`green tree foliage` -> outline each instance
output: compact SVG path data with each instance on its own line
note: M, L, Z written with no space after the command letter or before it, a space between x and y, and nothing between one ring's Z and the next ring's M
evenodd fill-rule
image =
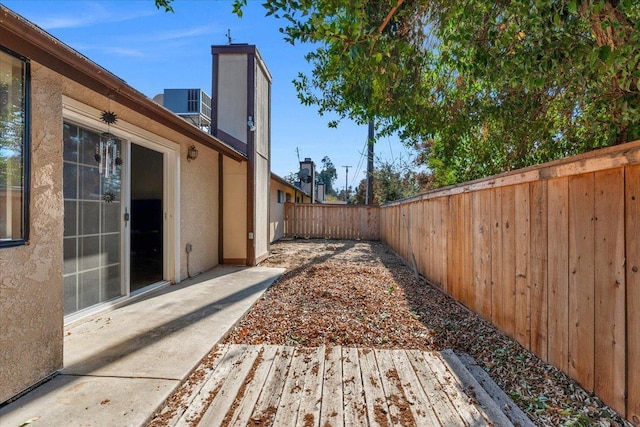
M336 191L334 187L334 183L337 178L337 173L336 169L334 165L328 156L326 156L321 159L322 167L316 178L317 181L324 183L325 189L325 194L335 197L337 195Z
M413 196L433 188L433 180L431 175L424 172L414 170L413 166L401 159L395 162L383 160L377 160L373 175L373 204L383 204ZM366 199L366 178L359 183L351 202L355 204L364 204Z
M298 172L291 172L283 177L283 179L293 185L299 180Z
M311 43L315 49L306 57L312 66L311 75L299 75L295 83L302 103L317 106L320 113L332 111L363 125L375 117L378 136L398 131L402 138L417 149L420 160L432 170L437 184L446 185L518 168L638 138L640 110L640 3L636 0L467 0L463 2L435 0L264 0L267 14L283 19L281 31L290 43ZM234 0L234 11L240 15L247 0Z

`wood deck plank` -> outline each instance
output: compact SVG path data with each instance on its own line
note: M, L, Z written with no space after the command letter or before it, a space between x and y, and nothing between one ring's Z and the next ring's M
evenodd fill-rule
M236 397L258 357L262 347L254 346L248 346L242 355L232 366L221 387L202 416L200 423L203 425L208 425L213 426L222 424Z
M380 374L375 357L375 352L371 349L359 349L358 351L362 374L363 385L367 410L369 425L374 426L385 426L392 425L385 394L382 386Z
M198 395L200 390L196 384L195 390L190 388L180 397L180 404L175 406L178 408L173 416L167 420L167 425L173 426L178 424L185 411L191 406ZM207 382L212 375L229 348L229 345L221 345L216 350L217 356L210 362L211 364L206 369L206 373L200 384L200 387Z
M357 348L342 348L343 395L344 405L343 403L344 413L344 425L348 427L357 426L368 426L367 413L361 370Z
M235 409L228 422L229 425L240 426L244 426L248 425L252 414L262 390L265 386L268 375L272 368L277 355L281 347L270 345L265 345L262 352L259 357L259 363L254 372L252 378L245 382L244 387L244 393L239 397L239 401L236 409Z
M418 379L405 351L397 351L391 351L391 356L396 367L406 399L410 406L416 426L432 426L436 427L441 425L428 396L425 393Z
M476 390L480 385L468 379L460 367L447 365L446 351L443 355L415 350L360 349L339 347L297 348L281 346L262 346L232 345L222 348L223 353L215 362L215 369L200 388L189 407L175 424L181 426L247 425L326 426L442 426L511 425L502 414L485 410Z
M276 413L278 407L294 352L294 347L284 346L279 348L261 392L250 419L256 424L271 425Z
M393 425L405 425L405 420L413 418L410 408L411 405L404 393L398 371L393 361L392 356L393 350L375 350L376 359L380 373L383 388L389 409L389 414Z
M410 350L406 352L410 362L422 387L424 392L428 397L441 425L445 426L464 425L463 421L458 415L457 411L453 404L443 392L443 388L436 378L431 370L428 366L429 360L425 358L428 353L417 350Z
M304 382L296 426L306 427L319 426L322 396L325 358L325 347L322 346L317 348L309 349L309 351L305 356L306 367L305 371Z
M179 427L192 425L192 420L199 418L202 411L208 407L211 394L216 393L224 383L225 379L229 374L235 363L242 358L245 353L247 345L229 346L229 348L221 358L220 361L215 368L207 380L205 381L185 412L182 415L176 424Z
M321 426L329 425L333 427L340 427L344 425L343 410L343 385L342 352L341 346L330 347L325 350L325 359L323 377L323 388L320 421Z
M305 382L305 374L307 370L311 368L310 363L310 358L308 355L311 349L303 348L295 348L288 374L285 381L284 386L273 424L275 426L291 426L296 425L301 402L303 397Z
M424 353L429 367L432 371L441 385L444 393L452 403L459 417L469 426L482 425L488 424L489 420L485 418L484 414L473 404L471 404L472 400L461 383L456 375L449 370L447 364L439 354L435 353Z

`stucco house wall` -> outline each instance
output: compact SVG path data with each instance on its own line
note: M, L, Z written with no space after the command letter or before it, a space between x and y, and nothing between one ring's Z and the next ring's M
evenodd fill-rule
M217 153L201 145L196 144L199 154L196 160L189 162L181 160L187 158L187 152L190 145L181 144L180 157L181 161L180 188L181 224L181 240L179 245L181 256L181 279L185 279L188 273L192 276L214 267L219 264L218 242L219 210L219 171L220 167ZM187 270L186 244L191 244L192 248L188 261L189 265Z
M152 101L111 74L0 5L0 45L27 59L30 64L29 134L30 138L29 237L26 245L0 248L0 404L63 368L63 348L65 319L64 298L64 196L63 192L64 146L63 123L67 122L97 133L109 131L117 137L162 153L164 168L164 220L167 224L164 235L165 262L164 280L176 282L214 267L221 261L246 264L248 249L248 157L195 127ZM99 119L103 111L113 111L119 120L109 128ZM198 158L187 162L187 152L192 145L198 150ZM191 244L192 250L187 257L186 245ZM125 296L116 301L127 301Z
M31 154L30 231L29 245L0 249L0 382L0 403L61 368L63 363L62 354L64 315L63 311L62 252L64 209L62 190L62 123L66 119L62 99L71 99L89 114L107 110L116 112L121 122L144 130L146 137L172 141L177 146L179 187L176 194L179 206L180 223L172 263L177 256L179 269L171 280L178 281L218 265L219 179L219 154L209 148L198 145L199 157L190 163L186 161L188 148L193 144L192 140L142 115L84 87L31 60ZM192 243L188 273L185 245Z
M0 249L0 403L62 367L63 359L62 251L63 231L62 164L62 103L61 97L62 77L35 63L31 62L31 147L30 234L28 245Z
M218 164L218 153L197 143L198 157L192 161L187 161L187 152L191 145L196 145L193 140L143 115L94 92L68 79L64 79L63 91L65 95L87 106L100 111L112 111L118 114L119 122L125 122L145 131L146 139L167 141L177 145L179 186L179 208L177 212L180 216L180 239L175 248L175 256L179 257L179 269L174 280L179 281L188 277L185 245L190 242L194 249L189 255L189 272L191 276L218 265L218 232L219 210L218 189L219 185Z
M246 265L247 259L247 163L225 158L223 162L223 222L224 226L222 231L224 236L223 251L223 263L227 264Z

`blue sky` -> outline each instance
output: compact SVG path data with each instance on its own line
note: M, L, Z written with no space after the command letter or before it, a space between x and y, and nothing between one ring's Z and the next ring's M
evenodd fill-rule
M229 28L234 43L256 44L272 76L272 171L283 176L298 169L297 147L301 158L311 157L319 167L321 159L327 154L338 170L337 188L342 189L345 184L344 165L354 166L349 171L349 184L355 186L364 176L366 161L362 156L366 141L367 127L344 121L335 129L328 128L327 124L332 117L318 115L315 107L300 105L292 81L299 72L307 73L310 69L303 56L311 49L305 45L292 46L284 41L278 30L282 22L272 17L266 17L260 1L250 0L242 18L232 14L232 0L175 0L174 5L175 14L156 10L153 0L120 1L46 0L15 0L2 3L127 82L131 86L151 98L166 88L200 88L211 94L211 45L227 43L226 33ZM411 152L394 138L384 138L375 145L376 157L391 160L401 157L406 160ZM359 174L354 176L360 164Z

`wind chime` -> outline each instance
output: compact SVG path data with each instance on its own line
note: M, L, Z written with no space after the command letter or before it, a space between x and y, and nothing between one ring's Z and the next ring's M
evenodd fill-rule
M119 146L120 140L110 133L110 125L116 123L118 118L114 112L108 111L103 111L101 115L101 120L107 124L107 132L101 133L99 142L96 146L96 151L94 157L99 166L99 173L104 175L107 179L111 173L111 175L116 174L116 166L122 165L122 159L120 156L120 150Z
M94 158L98 165L99 172L106 179L111 175L115 177L117 173L116 167L122 165L122 159L120 155L120 140L110 133L110 125L117 123L117 116L114 112L108 111L103 111L101 115L101 120L107 124L107 132L101 133L99 142L96 146ZM112 191L105 191L102 197L106 203L112 203L116 198L116 194Z

